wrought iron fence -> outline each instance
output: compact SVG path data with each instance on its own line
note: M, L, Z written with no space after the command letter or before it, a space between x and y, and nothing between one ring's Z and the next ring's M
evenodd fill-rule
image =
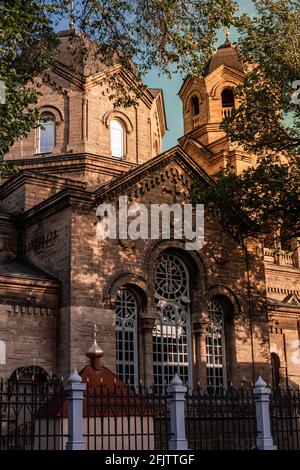
M137 392L126 386L118 386L92 385L88 383L84 395L82 415L83 419L83 438L88 450L168 450L169 442L172 437L170 427L170 401L166 389L152 390L141 389ZM18 381L11 382L0 380L0 450L20 449L25 450L64 450L68 437L68 399L62 383L44 383L36 382L26 383ZM185 423L188 445L191 450L247 450L255 448L257 432L256 425L255 404L252 390L235 390L231 389L217 395L201 389L187 392L185 402ZM272 393L270 400L270 417L273 440L280 450L300 450L300 390L280 390Z
M168 444L170 437L170 409L167 394L161 390L154 394L152 389L140 389L138 394L127 386L116 386L111 390L104 385L92 386L87 385L86 396L83 409L84 425L84 431L83 435L87 445L87 450L161 450L168 449Z
M55 384L35 382L27 383L16 381L12 382L8 381L0 380L0 450L56 450L63 449L67 438L67 416L64 407L66 396L62 384Z
M271 429L274 441L279 450L300 450L300 389L290 389L282 390L278 389L276 393L272 393L270 399L270 413Z
M235 390L231 389L217 395L210 393L205 390L198 389L186 396L186 432L190 448L194 450L250 450L255 448L257 436L255 406L252 390Z

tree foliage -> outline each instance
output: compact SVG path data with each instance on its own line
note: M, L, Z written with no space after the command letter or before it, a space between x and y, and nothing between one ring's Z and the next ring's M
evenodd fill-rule
M236 10L235 0L85 0L72 2L68 0L3 0L0 5L0 78L6 85L6 103L0 106L0 158L6 153L10 145L21 136L25 136L32 127L37 124L38 113L36 108L37 100L36 90L29 85L33 77L47 70L52 64L52 52L56 44L53 31L56 23L71 18L79 34L75 37L82 39L80 46L83 51L82 58L94 54L94 62L111 66L117 63L131 72L138 78L153 67L157 66L165 72L170 73L169 66L175 64L178 71L199 72L213 50L217 29L221 26L230 23ZM107 75L107 90L116 106L136 104L136 99L144 90L141 79L135 87L119 79L118 74ZM75 6L71 13L71 5Z
M0 177L3 176L17 176L20 172L19 168L15 166L12 162L1 162L0 167Z
M22 0L3 0L0 4L0 80L5 87L4 101L0 106L0 158L3 157L15 140L22 136L25 136L36 123L38 116L38 111L35 106L37 102L37 92L30 84L33 78L47 69L51 64L52 53L57 43L50 19L51 8L45 7L42 1Z
M239 176L231 173L230 168L218 173L215 186L206 190L198 188L201 198L208 204L215 203L213 207L225 224L240 235L251 232L267 232L275 228L277 233L282 240L294 236L300 236L300 98L296 99L295 87L300 79L300 5L298 1L282 0L254 0L258 14L254 18L246 15L236 19L235 23L240 32L239 49L247 70L243 83L234 91L240 104L230 117L223 122L223 126L231 140L239 143L247 151L254 154L256 165L246 170ZM194 187L194 198L198 191Z
M236 95L241 101L240 105L231 118L225 122L225 127L232 139L241 143L246 150L253 151L257 153L269 151L287 151L291 154L300 152L300 93L296 93L295 87L300 88L300 5L299 1L283 0L253 0L258 14L255 18L245 15L235 21L239 32L239 47L242 53L243 60L250 69L246 75L243 84L236 89Z
M109 66L114 56L123 65L134 64L135 70L142 74L155 67L162 69L165 73L170 73L169 65L174 64L177 71L193 73L200 73L205 63L213 51L216 39L217 30L224 25L228 25L232 22L234 14L237 10L237 3L233 0L84 0L74 3L73 17L77 28L94 41L97 46L97 56ZM61 0L62 8L66 1Z
M278 158L276 162L272 157L264 157L256 167L250 167L239 176L232 172L230 166L220 172L217 176L217 183L208 188L200 183L194 183L192 195L193 202L205 202L208 208L235 237L240 243L248 234L270 234L275 230L281 240L285 241L295 237L300 237L300 202L299 198L300 178L299 166L295 162L288 164L283 164Z
M145 90L142 80L143 75L155 67L168 76L175 72L182 73L201 74L205 64L214 50L218 29L231 23L237 8L236 0L84 0L72 2L74 6L72 19L81 35L77 35L76 42L81 38L80 48L82 52L81 57L85 60L90 60L91 55L99 65L104 64L109 67L117 63L121 65L123 69L135 75L135 84L125 82L116 74L107 74L103 80L106 85L109 96L115 106L130 106L138 104L138 99ZM56 10L57 16L62 12L66 4L66 0L57 0L56 4L61 5L60 9Z
M279 222L293 234L299 234L299 196L300 99L291 99L296 81L300 80L300 4L294 0L253 0L258 14L254 18L247 15L238 16L238 4L233 0L87 0L72 2L68 0L14 0L3 0L0 5L0 78L6 85L6 103L0 106L0 158L15 140L24 135L37 123L37 94L33 87L27 86L34 77L52 66L52 53L56 45L53 29L56 20L60 21L74 2L71 19L79 33L76 37L81 39L82 57L95 53L94 62L110 67L118 63L138 78L155 66L166 73L177 72L201 76L205 65L214 50L217 32L220 27L233 25L238 28L241 57L248 69L243 83L236 91L240 105L223 125L231 140L239 143L248 151L257 154L257 165L238 176L227 169L219 173L216 185L208 189L194 187L194 199L199 196L218 212L224 223L235 228L235 232L267 230ZM117 72L107 76L109 95L116 106L134 104L143 89L141 79L136 87L119 79Z

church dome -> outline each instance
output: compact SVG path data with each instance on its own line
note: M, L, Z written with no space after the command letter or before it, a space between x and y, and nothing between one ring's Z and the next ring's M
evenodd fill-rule
M224 65L235 69L241 72L244 72L243 66L240 60L238 49L236 44L231 44L230 40L226 40L226 42L220 46L205 67L204 76L208 75L218 68L219 66Z

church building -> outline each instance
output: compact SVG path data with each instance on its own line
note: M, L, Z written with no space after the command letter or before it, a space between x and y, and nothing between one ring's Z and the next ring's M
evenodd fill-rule
M162 90L146 88L137 105L123 109L115 108L104 90L105 74L118 74L124 82L134 85L135 77L116 65L99 71L87 66L75 71L71 66L70 38L75 31L59 32L60 45L53 70L34 80L39 96L40 125L13 145L5 158L21 170L17 176L0 178L0 375L6 378L30 375L36 366L47 377L54 375L67 377L72 369L83 369L95 324L98 331L98 341L105 354L101 363L133 387L169 384L176 371L190 388L197 386L217 390L230 387L250 386L260 374L273 387L300 386L300 249L295 240L288 246L275 246L260 237L247 238L243 246L237 243L218 221L205 211L205 242L201 249L187 251L185 241L174 238L157 240L101 239L97 236L97 207L104 203L112 204L118 213L119 196L127 196L130 203L141 203L150 208L152 204L188 204L195 180L210 185L216 172L230 163L238 174L254 162L253 157L228 140L220 125L224 116L228 116L237 105L233 90L243 79L244 73L237 47L228 40L211 57L202 80L188 75L179 91L183 112L184 133L175 148L162 152L162 140L167 128Z

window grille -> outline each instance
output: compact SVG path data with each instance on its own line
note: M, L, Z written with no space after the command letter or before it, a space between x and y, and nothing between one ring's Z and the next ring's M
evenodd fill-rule
M160 387L170 383L177 371L183 383L192 385L191 352L190 302L189 294L189 274L185 265L180 258L172 254L164 254L158 260L155 271L155 290L154 294L159 317L156 322L153 332L153 364L154 386Z
M208 311L209 323L206 334L206 354L207 376L207 385L209 390L216 392L224 390L227 386L226 381L226 371L225 348L224 319L224 313L221 304L215 300L211 300L208 305Z
M137 302L133 292L125 288L118 291L116 303L116 358L117 374L120 379L127 384L134 387L138 387L138 376L137 331Z

